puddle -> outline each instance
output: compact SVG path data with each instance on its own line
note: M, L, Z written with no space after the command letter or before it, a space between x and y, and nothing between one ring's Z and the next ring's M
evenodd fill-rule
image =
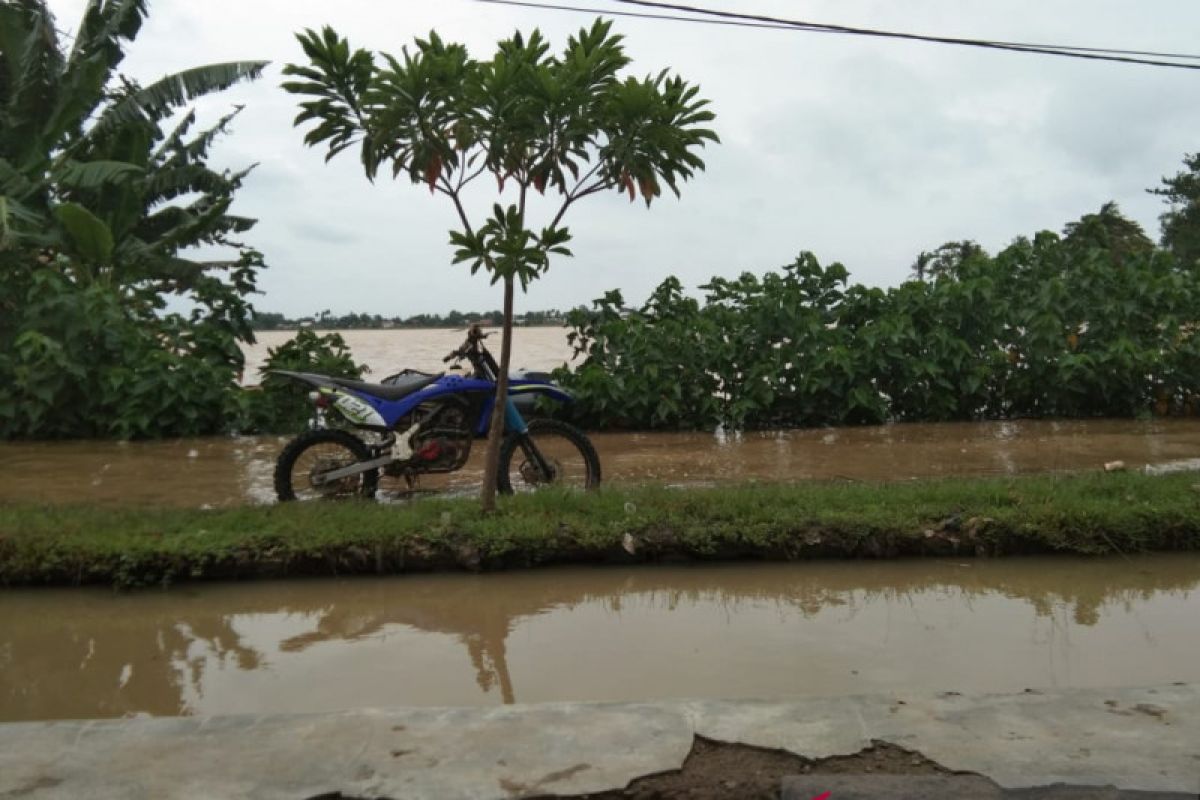
M194 714L298 712L399 705L491 705L510 702L625 701L687 697L774 697L920 690L969 692L1200 681L1200 642L1196 620L1200 605L1200 554L1179 554L1128 559L1013 558L996 561L933 560L632 568L552 569L478 576L455 574L369 579L187 585L164 592L122 594L90 589L5 590L0 596L0 720Z

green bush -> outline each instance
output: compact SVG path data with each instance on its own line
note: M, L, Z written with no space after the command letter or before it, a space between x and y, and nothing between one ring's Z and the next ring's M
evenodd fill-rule
M300 329L294 337L278 347L269 349L267 361L260 370L261 384L257 389L247 390L244 395L245 413L243 428L244 432L291 432L301 429L311 414L311 404L306 399L311 387L271 373L274 369L308 372L356 380L361 378L368 368L355 362L343 338L338 333L318 334L310 329Z
M161 316L135 292L98 282L78 285L50 264L24 273L0 265L6 291L0 315L0 376L5 376L5 391L0 394L0 439L77 437L132 438L194 435L227 431L235 425L237 406L236 376L243 359L233 330L209 320L185 318L176 314Z
M577 394L574 418L588 426L651 429L757 428L874 423L890 420L934 421L1057 416L1135 416L1193 409L1200 387L1200 341L1193 331L1200 302L1200 271L1182 268L1169 254L1128 236L1119 239L1102 235L1125 220L1106 206L1110 228L1099 228L1094 214L1068 227L1065 238L1049 232L1017 241L992 258L976 246L943 248L930 281L914 280L887 290L848 284L848 273L839 263L824 267L808 252L777 273L709 281L702 303L685 295L677 279L669 277L639 310L625 311L616 291L569 315L570 337L584 361L574 370L561 369L555 377Z

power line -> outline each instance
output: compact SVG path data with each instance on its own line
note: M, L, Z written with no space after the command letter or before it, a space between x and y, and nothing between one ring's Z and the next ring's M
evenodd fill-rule
M560 5L551 3L533 2L522 0L474 0L475 2L531 8L598 14L613 16L655 20L678 21L712 25L770 29L779 30L794 30L796 26L781 24L714 19L673 15L620 11L604 8Z
M1125 51L1106 48L1080 47L1065 45L1048 45L920 34L793 20L763 15L738 13L685 5L644 0L611 0L616 3L696 14L722 19L777 24L804 30L899 39L904 40L1034 53L1095 60L1111 61L1187 69L1200 69L1200 64L1180 64L1174 62L1125 57L1131 55L1145 55L1157 58L1200 60L1200 55L1194 55Z
M1200 55L1064 45L1052 45L917 34L802 21L639 0L610 0L614 2L708 16L702 17L627 11L522 0L472 0L482 3L581 13L588 13L664 21L848 35L857 35L962 46L1102 61L1194 70L1200 69L1200 64L1189 64L1157 59L1200 60Z

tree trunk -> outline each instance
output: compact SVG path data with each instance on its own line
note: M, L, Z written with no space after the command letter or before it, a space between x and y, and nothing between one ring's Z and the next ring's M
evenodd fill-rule
M504 299L501 350L495 400L492 412L487 447L481 499L483 512L493 512L496 507L496 497L500 450L503 439L511 354L514 290L514 282L512 277L506 277L504 283Z

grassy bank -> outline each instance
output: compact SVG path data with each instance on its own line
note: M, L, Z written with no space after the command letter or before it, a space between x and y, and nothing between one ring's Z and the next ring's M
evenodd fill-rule
M1007 479L930 481L887 485L830 483L681 490L654 488L611 489L584 496L543 494L505 499L498 514L483 518L471 500L427 500L401 505L359 503L250 507L221 510L119 510L72 506L0 505L0 582L9 585L103 583L130 586L203 578L398 572L437 569L491 569L552 563L687 559L853 557L954 554L987 556L1039 552L1093 554L1200 548L1200 496L1195 475L1090 474L1070 477L1034 476Z

